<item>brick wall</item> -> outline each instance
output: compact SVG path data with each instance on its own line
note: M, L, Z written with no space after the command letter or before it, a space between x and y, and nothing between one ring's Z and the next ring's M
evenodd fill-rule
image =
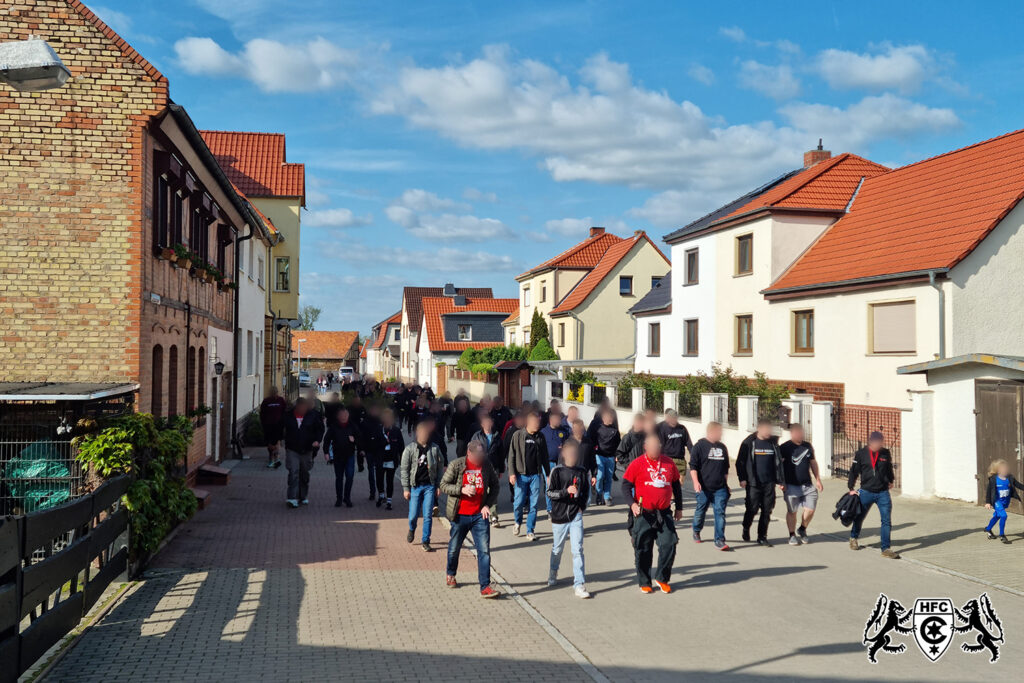
M0 94L0 312L5 322L0 336L0 376L9 381L139 381L140 371L142 226L143 220L143 140L146 123L167 104L167 83L155 70L118 48L103 31L64 0L13 1L0 14L0 42L26 39L31 33L48 41L72 72L72 79L61 89L38 93L19 93L3 85Z
M769 379L770 384L789 387L793 393L799 392L810 394L815 400L832 402L836 410L841 409L845 401L845 385L841 383L815 382Z

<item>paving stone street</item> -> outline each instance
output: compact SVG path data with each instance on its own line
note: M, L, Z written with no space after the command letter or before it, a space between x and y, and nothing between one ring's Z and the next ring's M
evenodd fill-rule
M431 554L405 542L405 501L389 513L365 500L365 480L357 478L354 510L333 508L333 473L320 461L314 470L310 507L291 511L283 503L284 470L266 470L259 458L236 463L229 486L217 489L210 507L185 525L145 575L47 675L51 681L115 681L532 680L669 680L683 674L729 681L834 680L1013 680L1024 662L1016 640L1024 631L1024 596L942 573L916 562L947 563L954 571L980 573L988 581L1019 589L1024 543L1019 517L1011 519L1013 545L991 544L976 530L985 514L975 507L896 500L894 537L907 562L881 560L875 547L852 554L825 505L812 528L812 544L793 548L783 544L784 522L773 522L774 548L737 543L735 553L718 553L711 544L693 545L684 516L672 595L643 596L636 588L622 505L587 514L586 560L592 600L581 601L572 596L570 561L565 558L560 585L546 588L550 527L542 515L535 544L513 536L507 524L492 533L493 569L519 597L484 602L476 595L474 559L464 550L458 590L444 587L444 546L448 527L435 523ZM999 661L990 667L985 656L952 651L930 665L907 635L907 652L868 663L861 642L865 622L880 591L908 604L918 597L950 597L959 606L987 589L1008 636ZM727 533L738 537L738 510L734 498ZM863 540L875 544L877 529L868 521Z

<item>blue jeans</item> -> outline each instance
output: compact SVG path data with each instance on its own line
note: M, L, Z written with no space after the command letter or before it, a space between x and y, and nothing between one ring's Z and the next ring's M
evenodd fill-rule
M550 560L550 570L552 575L556 575L561 561L562 551L566 540L569 539L573 562L574 586L581 586L585 584L585 576L583 546L583 536L584 532L582 512L579 512L573 520L568 523L552 524L553 542Z
M356 455L334 457L333 462L335 477L336 500L350 502L354 476L356 465Z
M528 503L529 507L526 523L528 533L533 533L535 526L540 497L544 480L544 474L528 475L521 474L516 477L514 504L514 520L517 525L522 525L523 509ZM529 498L527 502L526 498L527 494Z
M862 514L853 522L850 535L853 540L859 537L863 521L873 505L877 505L880 515L881 550L887 550L890 546L892 500L888 490L876 493L860 489L859 494L862 507Z
M447 575L456 576L457 572L460 552L467 535L472 532L473 541L477 556L478 566L478 579L481 590L490 584L490 555L489 551L490 529L489 522L480 513L471 516L458 514L452 522L450 539L448 547L447 564Z
M615 457L596 455L597 467L597 477L596 490L603 497L606 502L611 500L611 496L613 477L616 467Z
M422 542L427 544L430 540L432 525L432 513L437 499L435 486L429 485L412 486L409 504L409 530L415 531L418 517L423 516Z
M703 490L696 494L696 502L692 526L693 532L698 533L703 529L707 508L712 505L714 518L714 541L725 541L725 519L726 505L730 496L728 489L724 487L713 491Z

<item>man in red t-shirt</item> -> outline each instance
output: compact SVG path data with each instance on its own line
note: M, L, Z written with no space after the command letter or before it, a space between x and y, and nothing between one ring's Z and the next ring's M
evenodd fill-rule
M480 441L470 441L467 445L467 454L449 463L440 483L440 490L447 495L446 515L451 522L451 534L448 549L446 585L451 588L457 587L456 578L460 553L467 534L472 534L478 561L478 576L481 598L492 598L501 595L490 584L490 556L489 552L490 526L489 522L490 510L498 498L499 479Z
M642 592L653 593L651 572L654 544L658 546L658 564L655 582L663 593L670 593L672 589L669 582L678 540L673 523L682 518L682 491L678 470L671 458L661 454L661 443L657 433L648 433L644 441L644 455L632 461L624 473L622 487L626 499L632 501L630 508L630 530L633 542L638 581ZM671 511L673 500L675 507L674 515Z

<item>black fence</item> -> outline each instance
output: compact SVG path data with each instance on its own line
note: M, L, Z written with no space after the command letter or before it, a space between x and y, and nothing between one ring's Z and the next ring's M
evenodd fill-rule
M128 527L128 511L119 503L130 482L129 476L122 476L105 483L94 492L58 506L24 515L0 518L0 683L14 682L50 648L74 628L95 604L112 581L126 570L128 558L127 544L121 542Z
M616 407L628 410L633 410L632 391L631 387L617 387L616 394Z
M856 451L867 445L868 435L875 430L883 434L886 446L890 450L895 476L895 487L901 487L901 451L900 412L890 409L875 410L868 408L843 406L837 408L833 414L833 444L832 467L833 477L847 478Z
M607 397L607 387L604 385L600 385L594 384L591 389L591 400L594 405L599 405Z
M564 399L564 383L560 381L555 381L550 384L551 392L551 398Z
M700 395L688 395L680 394L679 399L679 407L678 412L680 416L699 419L701 416L701 400Z

